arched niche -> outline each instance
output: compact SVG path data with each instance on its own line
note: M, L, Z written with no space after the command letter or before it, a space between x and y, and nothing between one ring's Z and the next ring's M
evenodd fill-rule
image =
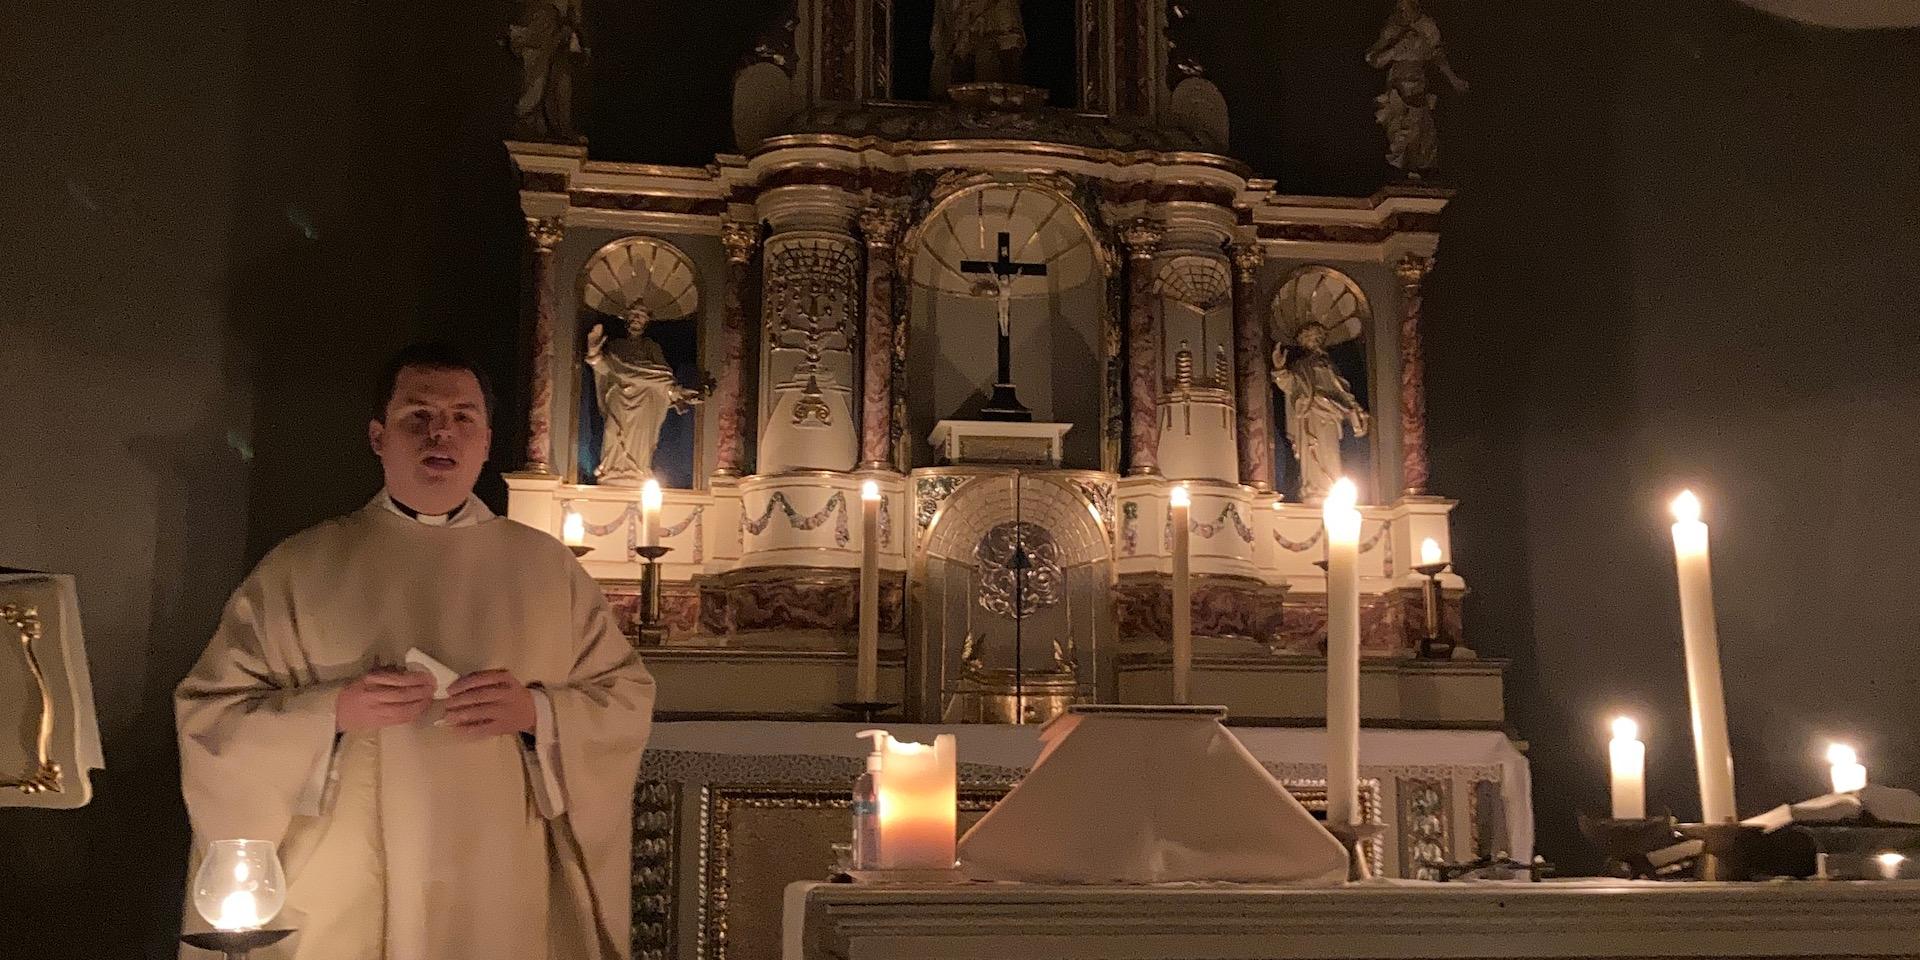
M1336 370L1364 409L1378 421L1377 397L1383 393L1376 389L1371 342L1373 308L1362 286L1351 275L1325 264L1309 264L1297 267L1283 277L1270 302L1269 333L1276 348L1273 360L1277 371L1283 348L1296 343L1304 326L1313 325L1325 332L1326 350ZM1299 470L1287 424L1287 395L1275 387L1273 395L1274 407L1276 486L1288 499L1299 499ZM1344 433L1340 446L1343 472L1354 479L1363 491L1376 489L1374 477L1381 431L1375 429L1363 438Z
M579 311L577 340L583 343L591 327L603 324L609 341L628 336L628 316L638 309L649 316L642 335L655 344L681 384L692 386L702 379L699 327L700 299L697 267L684 251L663 239L636 235L617 238L598 248L584 263L577 278ZM700 408L670 411L662 427L652 463L661 485L676 489L693 487ZM599 407L594 373L583 360L575 364L580 386L576 436L576 482L593 481L598 466L605 425Z

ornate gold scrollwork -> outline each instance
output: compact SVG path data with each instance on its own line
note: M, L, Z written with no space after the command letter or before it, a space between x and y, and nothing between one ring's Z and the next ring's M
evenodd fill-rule
M22 778L0 780L0 789L17 788L23 793L61 792L64 788L61 766L52 758L52 743L54 720L53 701L33 645L42 637L42 622L37 608L6 604L0 606L0 618L17 629L20 639L20 649L39 696L40 712L35 762Z

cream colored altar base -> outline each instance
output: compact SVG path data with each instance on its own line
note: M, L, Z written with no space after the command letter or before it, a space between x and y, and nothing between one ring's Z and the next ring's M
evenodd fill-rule
M1606 880L1559 883L1387 883L1332 889L1239 886L1075 887L1003 884L932 886L797 883L787 889L783 936L783 960L1281 960L1337 958L1595 958L1920 957L1920 883L1632 884Z

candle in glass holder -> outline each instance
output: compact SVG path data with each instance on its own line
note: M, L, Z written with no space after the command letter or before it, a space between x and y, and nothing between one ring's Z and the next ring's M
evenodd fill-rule
M1867 770L1858 760L1857 754L1853 747L1845 744L1833 743L1828 748L1827 756L1830 766L1830 775L1833 793L1852 793L1860 790L1867 785Z
M222 931L256 930L262 927L277 915L286 900L285 881L274 844L268 841L252 840L221 840L210 843L196 874L193 893L195 908L208 923Z
M861 487L862 513L862 549L859 588L857 666L857 700L862 703L877 702L877 646L879 591L878 578L880 493L876 481L866 480Z
M895 740L886 730L860 732L859 736L872 736L882 759L875 775L880 837L879 851L880 869L952 869L955 864L957 806L956 738L951 734L939 734L931 744Z
M1192 588L1190 566L1190 493L1185 483L1172 488L1169 498L1172 539L1172 681L1174 703L1185 704L1190 703L1190 682L1192 663Z
M1708 527L1700 521L1701 505L1691 491L1684 491L1672 502L1674 543L1688 683L1703 820L1711 824L1736 820L1733 774L1711 585Z
M1645 819L1645 744L1639 740L1637 723L1629 717L1617 717L1612 722L1613 738L1610 743L1612 817L1617 820Z
M1360 640L1359 635L1357 558L1362 519L1356 507L1357 489L1350 479L1342 477L1331 489L1323 505L1323 520L1327 550L1326 604L1328 637L1327 658L1328 799L1327 822L1334 825L1351 825L1359 823L1358 768Z
M650 478L643 484L641 494L641 510L639 546L655 546L658 542L658 522L663 500L663 493L657 480Z
M569 547L584 546L585 530L583 517L569 506L564 513L562 542Z

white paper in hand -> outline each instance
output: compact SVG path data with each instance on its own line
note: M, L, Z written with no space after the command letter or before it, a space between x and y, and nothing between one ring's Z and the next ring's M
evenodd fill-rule
M440 662L416 648L411 648L406 653L405 660L407 664L424 669L434 677L436 685L434 699L443 700L449 696L448 689L449 685L459 678L459 674Z

